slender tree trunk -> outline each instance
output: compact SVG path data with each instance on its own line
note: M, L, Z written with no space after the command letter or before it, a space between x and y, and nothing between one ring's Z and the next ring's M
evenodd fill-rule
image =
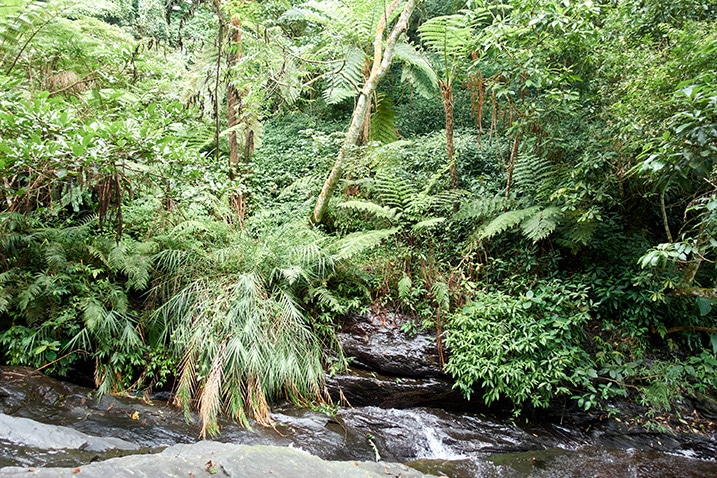
M229 139L229 177L232 181L240 175L240 158L237 131L242 111L242 97L233 82L228 81L227 88L227 95ZM241 59L242 53L241 19L237 16L232 16L229 23L229 38L227 64L229 71L236 67ZM233 191L230 198L230 204L238 216L240 223L244 220L246 209L246 199L241 191ZM242 156L247 157L246 145L244 145L244 151ZM250 139L247 135L246 141Z
M451 187L458 190L458 179L457 166L454 153L454 114L453 91L452 85L450 81L446 82L440 81L440 87L445 115L446 137L447 160L449 165L451 180Z
M320 193L311 218L313 223L321 223L328 208L328 204L334 192L343 173L344 162L346 158L356 146L371 98L380 80L385 74L392 62L397 42L402 33L406 31L410 17L416 5L416 0L409 0L383 46L383 34L387 25L387 18L397 6L400 0L395 0L386 8L386 13L382 18L377 27L374 43L374 62L369 76L362 88L352 115L352 120L334 165Z
M230 130L229 139L229 175L230 179L234 179L238 172L239 157L237 135L236 128L242 107L240 94L232 82L229 81L227 87L228 121L228 126ZM227 63L230 70L237 65L241 57L241 20L233 15L230 21L229 50L228 59Z
M507 171L508 175L506 187L506 198L509 198L512 182L514 168L518 153L519 142L520 136L520 131L518 131L515 136L511 150L509 154L509 162Z

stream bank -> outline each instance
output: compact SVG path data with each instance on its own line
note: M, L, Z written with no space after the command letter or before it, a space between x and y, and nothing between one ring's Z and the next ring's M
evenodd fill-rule
M583 412L566 400L544 410L533 410L518 420L505 413L488 414L480 402L468 402L451 390L449 380L440 372L431 336L405 336L391 319L365 318L360 321L361 331L348 328L341 335L347 355L356 356L350 373L328 380L333 395L346 397L352 406L344 405L331 414L280 403L272 408L273 427L254 426L249 431L229 421L220 421L221 433L213 443L198 440L199 425L186 423L181 412L160 399L149 403L130 398L106 396L96 400L93 390L49 378L24 367L0 367L0 407L7 418L26 419L56 427L65 427L93 438L73 449L26 442L12 425L0 423L0 468L0 475L14 476L18 469L65 467L63 471L42 471L42 476L61 476L69 469L93 470L87 465L116 458L112 466L159 462L177 450L194 451L173 446L198 444L200 454L209 452L204 446L211 446L216 454L224 453L222 444L295 448L328 462L343 462L353 470L357 463L400 463L426 474L456 478L483 477L578 477L582 476L689 477L717 476L717 440L713 431L673 433L646 430L625 416ZM299 472L293 476L332 476L332 468L317 464L314 470L325 469L325 475ZM50 436L51 432L41 431L34 435ZM410 476L407 471L397 471L402 477ZM245 453L232 449L228 455ZM170 446L168 454L157 454Z

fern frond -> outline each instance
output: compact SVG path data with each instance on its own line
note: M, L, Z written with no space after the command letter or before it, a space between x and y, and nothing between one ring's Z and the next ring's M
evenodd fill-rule
M409 208L416 193L415 189L406 180L386 171L379 171L376 175L374 183L378 193L383 203L390 207L400 210L405 210Z
M336 261L343 261L355 256L379 245L382 241L398 232L399 228L395 227L388 229L383 229L366 232L359 232L348 235L334 243L333 248L336 252L332 255Z
M353 97L357 95L363 83L363 72L366 60L366 56L364 52L357 48L349 48L343 61L339 63L337 69L326 77L326 88L323 93L324 100L329 105L339 103L345 99Z
M321 286L311 290L310 292L312 297L321 305L325 308L337 314L343 314L346 310L346 308L334 294L327 288L323 286Z
M533 206L528 208L517 210L507 211L496 218L482 228L479 233L479 239L489 239L519 224L525 219L534 215L541 208L538 206Z
M392 100L386 95L380 92L376 97L375 109L371 115L369 139L372 141L377 141L384 144L394 142L397 138L397 133L395 121L396 118Z
M408 81L415 89L417 93L426 98L433 98L438 90L438 79L437 75L424 55L417 51L413 45L401 42L397 44L395 50L395 58L403 64L402 73L402 81Z
M509 203L503 194L492 197L479 198L469 202L462 204L459 210L451 219L459 221L464 220L483 220L505 210Z
M556 240L559 244L570 248L574 250L580 248L578 247L587 245L592 238L597 228L598 224L596 221L577 221L571 218L565 226L560 229L561 237Z
M408 275L404 274L402 278L398 281L397 286L399 297L404 300L410 297L412 286L412 280Z
M559 207L549 207L536 213L527 219L521 224L521 228L525 236L533 241L534 243L546 238L555 230L563 214Z
M429 229L445 222L446 219L442 217L436 217L421 221L417 223L412 226L412 230L417 231L426 230L424 229Z
M400 216L400 211L395 208L390 208L387 206L382 206L372 202L366 201L353 200L351 201L346 201L338 204L339 207L351 209L371 214L377 217L393 221L397 220Z
M556 179L557 169L554 164L544 158L528 154L521 154L516 161L513 172L513 183L512 190L520 195L532 197L535 202L542 200L547 199L552 192L552 185Z
M466 16L462 14L456 14L436 17L430 19L423 23L418 29L422 42L443 57L445 63L452 63L458 58L467 54L468 50L468 45L472 36L472 28Z

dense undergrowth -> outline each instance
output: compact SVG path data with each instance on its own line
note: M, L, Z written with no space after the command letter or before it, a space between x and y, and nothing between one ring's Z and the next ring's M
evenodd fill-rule
M0 13L0 340L3 363L29 365L61 377L92 365L99 393L142 393L154 387L173 386L177 404L200 412L204 432L215 433L218 414L268 422L268 402L281 396L308 405L325 402L324 371L339 371L347 364L333 334L343 315L373 306L404 313L403 331L432 330L447 371L467 397L540 406L563 394L588 410L621 396L667 412L686 395L717 390L717 315L715 311L717 101L715 3L683 0L663 9L658 2L593 2L515 1L499 7L480 1L451 6L452 17L407 32L415 47L401 46L401 68L393 68L374 99L373 123L346 162L343 181L321 225L308 222L318 194L342 144L355 93L349 84L362 81L376 1L354 2L349 10L359 28L346 30L321 2L223 2L219 12L203 2L170 2L167 24L163 4L102 1L102 8L83 8L84 2L10 2ZM419 22L447 13L445 2L422 3ZM461 42L432 43L432 35L458 35L446 23L461 31ZM447 160L446 118L453 119L451 161ZM239 18L242 38L231 37L230 20ZM232 115L224 113L233 94L241 98Z

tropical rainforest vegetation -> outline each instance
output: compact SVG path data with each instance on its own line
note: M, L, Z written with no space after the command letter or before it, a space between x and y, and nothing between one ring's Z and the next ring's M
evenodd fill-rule
M716 0L166 0L2 0L0 7L0 340L3 363L28 365L60 377L92 372L100 393L142 393L157 387L174 387L176 404L200 413L203 433L214 433L219 415L267 423L269 402L284 397L306 405L325 403L324 376L347 365L334 334L344 315L382 309L404 314L403 330L433 332L446 371L465 395L487 404L506 399L516 408L547 405L554 396L566 396L588 410L621 396L667 412L686 395L717 390L717 4Z

